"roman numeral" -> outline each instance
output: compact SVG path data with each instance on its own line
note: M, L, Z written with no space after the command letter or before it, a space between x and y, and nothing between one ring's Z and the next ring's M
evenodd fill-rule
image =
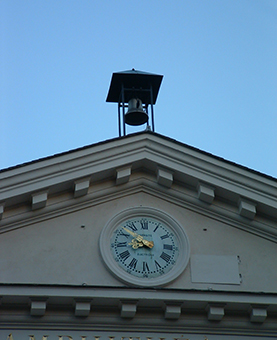
M147 262L143 261L143 270L144 272L147 271L149 272L149 268Z
M131 223L127 223L127 226L134 231L137 231L137 228L133 222L129 222Z
M160 238L163 240L169 237L169 234L164 234L166 235L162 235Z
M155 260L155 262L156 270L157 270L161 269L161 265Z
M173 246L168 244L164 244L163 247L163 249L169 250L173 250Z
M118 247L123 247L127 246L127 242L119 242L115 245Z
M142 220L140 221L141 227L142 229L147 230L148 230L148 221L146 220Z
M119 254L119 255L122 259L124 261L128 258L130 257L130 252L127 250Z
M160 225L159 223L153 231L154 232L156 232L157 228L158 229Z
M160 254L160 259L161 257L164 261L169 262L171 258L171 256L166 253L162 252L161 256Z
M126 237L128 240L130 236L130 234L125 233L122 231L121 230L119 234Z
M138 261L137 259L133 258L128 266L130 268L131 268L135 269Z

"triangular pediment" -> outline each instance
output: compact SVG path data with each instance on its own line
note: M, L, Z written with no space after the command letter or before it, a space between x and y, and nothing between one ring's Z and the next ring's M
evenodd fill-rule
M277 217L277 180L253 171L155 133L147 132L127 136L100 143L43 159L5 170L0 173L1 186L0 195L2 218L0 225L0 230L6 231L10 228L15 228L17 219L21 220L43 216L52 208L51 199L58 207L60 197L67 196L72 197L72 201L67 201L68 205L79 206L80 202L88 202L95 195L93 187L96 186L99 196L108 197L104 192L108 191L113 195L119 195L136 186L142 187L146 190L158 192L172 201L180 201L199 211L233 221L237 227L259 235L273 241L277 241L277 230L274 222Z

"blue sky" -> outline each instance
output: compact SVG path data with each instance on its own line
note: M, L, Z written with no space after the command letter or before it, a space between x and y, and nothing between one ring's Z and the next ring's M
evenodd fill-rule
M273 0L184 0L177 1L131 0L106 1L88 0L0 0L1 41L0 116L1 128L0 169L5 168L116 137L118 137L117 104L106 103L106 97L113 72L135 69L164 75L155 110L155 130L159 133L239 164L277 178L277 2ZM139 127L128 131L140 131Z

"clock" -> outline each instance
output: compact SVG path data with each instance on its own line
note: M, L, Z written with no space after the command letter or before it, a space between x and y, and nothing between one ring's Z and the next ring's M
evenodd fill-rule
M121 212L112 218L103 229L100 238L100 251L105 264L112 274L125 283L129 285L138 286L153 287L165 285L177 278L187 266L190 252L188 238L183 227L170 216L159 210L153 208L141 207L136 207Z

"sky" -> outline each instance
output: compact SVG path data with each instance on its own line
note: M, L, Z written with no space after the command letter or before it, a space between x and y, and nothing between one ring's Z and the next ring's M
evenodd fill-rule
M117 103L106 103L106 98L113 73L132 69L164 75L154 110L155 118L155 132L236 163L277 178L277 0L271 0L117 0L0 0L1 55L0 60L0 169L6 168L99 142L118 137ZM144 130L145 125L134 128L127 128L127 134Z

